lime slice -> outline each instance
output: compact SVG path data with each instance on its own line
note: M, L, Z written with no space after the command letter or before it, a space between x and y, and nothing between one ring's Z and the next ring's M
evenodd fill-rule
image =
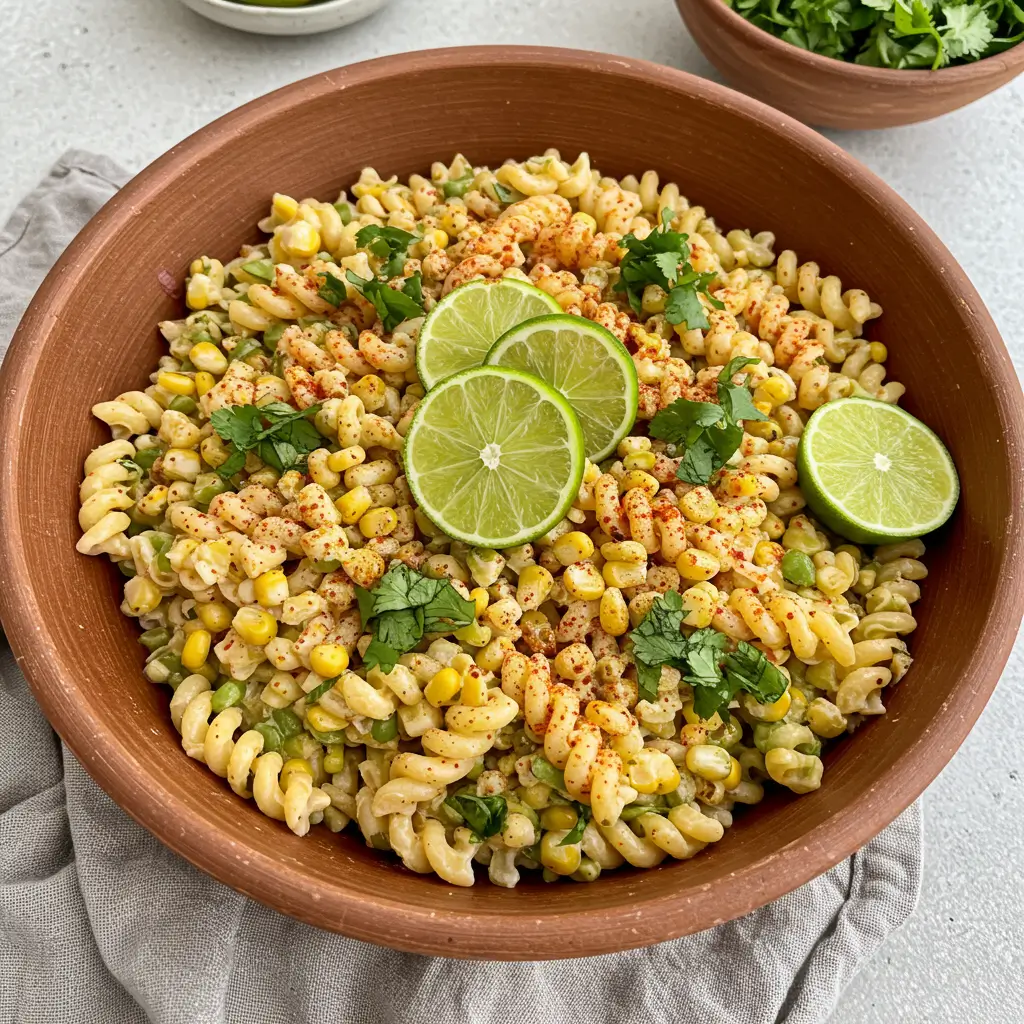
M434 307L422 326L416 348L416 366L421 383L428 389L447 376L465 369L481 365L488 350L501 335L521 321L547 313L560 312L560 307L555 299L539 289L523 281L505 278L493 284L478 279L454 289Z
M583 433L570 406L557 391L532 375L508 368L487 366L467 370L445 379L428 393L417 409L405 439L404 458L407 479L415 500L427 517L449 536L477 547L509 548L543 535L562 519L577 496L585 464Z
M813 412L802 435L797 458L800 487L813 513L827 526L844 537L858 543L882 543L922 536L941 526L952 514L960 492L958 478L951 456L934 432L907 412L894 405L863 398L848 398L826 403Z
M584 435L587 458L596 463L611 454L620 440L632 429L638 409L638 379L634 363L626 348L604 327L578 316L558 314L535 317L507 331L486 354L485 363L519 369L533 374L556 388L566 397L579 419Z

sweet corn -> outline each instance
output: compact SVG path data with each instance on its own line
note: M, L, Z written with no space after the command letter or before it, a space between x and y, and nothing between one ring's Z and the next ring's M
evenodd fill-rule
M232 626L247 645L262 647L277 635L277 620L265 610L247 606L238 609L232 621Z
M776 407L790 401L794 396L793 388L784 378L773 375L756 387L754 394L755 402L766 402L772 407Z
M195 392L195 385L193 379L185 374L171 371L165 371L158 374L157 382L160 387L176 395L183 396L192 396Z
M360 517L358 521L360 531L366 539L386 536L394 531L398 524L398 516L391 507L382 507L370 510Z
M746 472L733 472L727 476L727 490L729 494L738 497L751 497L757 495L760 488L760 481L756 475Z
M572 874L579 869L582 859L580 847L576 844L562 846L558 845L567 833L567 830L547 831L541 840L540 859L543 866L555 874L563 876Z
M653 469L656 463L656 456L654 452L650 451L639 451L628 455L624 458L623 463L624 468L628 471L637 470L647 472Z
M292 758L285 762L281 770L280 777L280 785L283 790L287 790L291 779L297 774L304 774L313 777L313 771L309 761L304 758Z
M628 609L620 589L616 587L608 587L601 597L599 612L600 624L603 631L608 634L615 637L625 634L629 628L630 624Z
M189 359L197 369L218 375L222 374L227 370L228 360L225 354L213 343L204 341L193 345L189 353Z
M724 788L728 791L735 789L742 780L742 769L738 760L734 756L731 760L731 768L727 777L722 780Z
M756 410L766 416L772 411L773 406L771 402L767 401L755 401L754 403Z
M138 616L150 613L159 605L162 596L158 587L149 579L143 576L136 576L126 582L124 587L125 603L131 615Z
M313 672L325 679L338 676L348 668L349 662L349 656L346 647L337 643L318 644L310 653L310 666Z
M528 565L520 572L516 597L517 602L524 611L530 611L538 609L547 599L552 589L554 582L552 575L547 569L539 565Z
M600 552L602 557L609 562L619 561L634 564L646 563L648 555L647 551L641 543L634 541L625 541L623 542L610 542L601 545Z
M214 634L227 630L231 623L232 613L231 609L224 602L213 602L196 604L196 612L198 618L205 628Z
M563 573L562 582L568 594L573 600L588 601L595 601L600 599L605 591L606 585L601 573L593 564L586 562L578 562L566 567Z
M183 449L171 448L163 455L162 470L166 479L193 482L202 470L202 461L198 453L189 449Z
M686 614L683 620L683 624L700 628L705 628L711 624L715 606L715 599L706 591L698 587L691 587L683 593L682 600L683 608Z
M558 538L553 544L551 549L555 556L563 566L569 566L576 562L590 558L594 551L594 544L588 535L579 531L571 531Z
M281 244L290 255L302 258L308 258L316 255L321 246L320 234L312 225L305 221L299 221L283 228L280 233Z
M483 670L496 673L500 671L506 655L516 650L513 640L507 637L495 637L484 647L478 651L475 660L477 665Z
M283 223L292 219L296 214L298 210L298 202L293 198L285 194L275 193L272 198L271 210L273 219L279 223Z
M459 641L478 648L487 646L492 637L492 630L490 626L475 621L470 624L454 631L453 635Z
M196 392L199 397L203 396L213 388L216 383L216 380L213 374L207 371L201 371L196 373L194 380L195 380Z
M571 220L576 223L582 224L589 228L593 232L597 232L598 226L594 217L584 212L580 211L573 214Z
M386 385L381 378L373 374L367 374L351 385L350 393L361 400L366 412L374 412L385 404Z
M349 724L348 720L326 710L318 705L314 705L306 710L306 723L319 732L327 733L333 732L346 728Z
M258 603L262 606L268 608L282 604L290 595L288 580L284 572L279 567L264 572L254 580L254 594Z
M721 781L728 778L732 769L733 757L721 747L704 744L695 746L688 747L685 759L687 769L692 773L710 781Z
M679 502L679 507L689 522L700 523L705 523L714 517L718 510L718 504L708 487L699 486L683 495Z
M470 599L474 601L475 605L475 614L478 618L483 615L487 608L490 598L488 591L483 587L476 587L470 593Z
M347 525L355 525L372 506L372 497L367 487L360 485L350 490L335 501L335 506L342 517L343 522Z
M436 673L429 681L424 689L424 695L429 704L435 707L439 707L451 703L460 690L463 683L458 672L450 667L445 667Z
M460 699L461 704L478 707L483 705L486 701L489 688L484 673L471 669L464 674Z
M778 543L771 541L761 541L756 545L753 560L754 564L763 568L770 568L778 565L785 554L785 549Z
M366 458L365 450L360 445L353 445L331 454L327 460L327 467L334 472L341 473L364 463Z
M886 346L880 342L871 342L869 345L869 354L871 359L877 363L884 363L887 359L888 354Z
M545 831L560 830L570 830L577 824L578 816L574 808L568 805L554 805L543 810L540 816L541 826Z
M605 583L609 586L621 589L638 586L646 582L647 569L645 564L637 564L620 561L608 561L602 568L601 573Z
M721 571L721 566L719 562L713 555L696 548L687 548L677 557L676 568L682 578L691 581L702 581L709 580Z
M631 786L642 794L666 794L672 792L679 786L681 779L677 768L669 756L661 751L645 747L636 754L628 766L628 776Z
M180 657L183 666L192 671L198 670L206 661L210 650L212 638L210 632L205 629L199 628L190 633L182 649Z
M206 309L212 304L220 300L221 292L213 283L206 274L196 273L191 276L187 282L185 300L189 309L198 311Z
M774 722L781 721L789 711L792 699L788 688L774 704L763 704L757 701L749 694L744 694L742 699L743 707L752 718L764 722Z
M723 723L716 711L709 720L703 720L697 713L693 701L688 701L683 705L682 712L685 721L689 724L697 725L702 723L710 732L722 727Z
M620 493L624 493L634 489L640 489L645 493L648 499L652 499L658 492L661 484L652 475L640 470L632 470L625 473L619 482Z

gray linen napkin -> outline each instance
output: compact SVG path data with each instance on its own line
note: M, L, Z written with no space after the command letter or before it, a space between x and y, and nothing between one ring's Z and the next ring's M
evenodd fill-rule
M13 1022L212 1024L258 1021L270 1024L327 1020L356 1024L553 1024L720 1024L817 1024L826 1020L854 972L913 910L921 880L921 814L915 805L853 857L797 891L737 921L648 949L572 961L513 964L457 961L398 953L299 924L236 893L181 860L120 810L94 783L49 728L6 644L0 639L0 1021ZM70 151L16 211L0 238L0 359L34 290L64 247L129 175L106 157Z

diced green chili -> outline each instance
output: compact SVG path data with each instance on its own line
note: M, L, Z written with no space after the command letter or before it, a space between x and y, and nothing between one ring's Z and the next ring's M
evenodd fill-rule
M195 401L191 397L178 395L168 404L168 409L179 412L187 416L191 416L196 412L198 407Z
M815 567L810 557L805 553L796 549L791 549L781 559L781 568L783 576L786 580L798 586L809 587L814 585L816 580Z
M459 178L451 179L443 183L442 188L444 194L446 198L461 197L468 191L474 180L474 176L471 172Z
M275 752L279 750L283 741L280 731L271 720L256 723L253 728L264 737L264 751Z
M397 714L393 714L390 718L383 720L375 720L371 727L371 735L374 740L381 743L389 742L397 737L398 733L398 729Z
M161 626L147 630L138 637L138 642L150 651L154 651L168 643L171 637L171 631L166 627Z
M214 712L220 712L227 708L236 706L240 704L245 693L245 684L235 680L229 680L217 688L212 697L212 708Z
M351 221L353 217L352 208L348 202L340 201L333 204L341 219L343 225L348 225Z
M162 455L164 451L163 447L159 445L137 450L132 460L145 471L149 471L156 460Z

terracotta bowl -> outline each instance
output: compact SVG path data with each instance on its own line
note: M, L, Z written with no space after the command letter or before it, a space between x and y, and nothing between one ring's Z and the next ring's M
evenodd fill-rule
M405 950L470 958L536 959L604 953L669 939L746 913L802 884L858 849L918 796L963 741L999 678L1024 606L1019 579L1024 533L1012 526L1024 505L1024 410L1019 385L998 333L969 280L934 234L894 192L826 139L753 100L687 74L628 59L563 50L504 47L441 50L389 57L319 75L242 107L183 142L134 179L74 241L37 295L4 363L0 439L0 606L6 631L49 719L90 773L128 812L177 852L224 883L309 923ZM75 554L78 485L83 457L109 436L89 412L91 404L142 384L162 351L156 321L181 315L181 296L173 290L197 253L227 258L249 241L273 191L327 197L353 182L364 164L405 176L459 150L478 163L530 156L551 145L573 155L586 148L604 173L621 175L653 166L726 225L775 230L782 243L870 292L887 310L871 334L890 343L892 375L910 385L906 406L936 428L954 453L964 486L959 511L932 549L911 674L887 696L890 709L828 755L824 788L800 799L774 795L744 817L711 852L654 870L611 872L592 885L527 883L512 891L482 883L463 890L410 872L351 837L317 830L302 840L264 816L183 752L168 715L168 691L145 681L135 625L118 613L121 580L108 562ZM760 154L756 188L746 162L722 157L742 150Z
M1024 72L1024 44L974 63L931 71L897 70L867 67L815 54L780 39L746 20L720 0L675 0L686 25L708 60L736 87L811 125L844 129L880 129L924 121L949 113L988 94Z

